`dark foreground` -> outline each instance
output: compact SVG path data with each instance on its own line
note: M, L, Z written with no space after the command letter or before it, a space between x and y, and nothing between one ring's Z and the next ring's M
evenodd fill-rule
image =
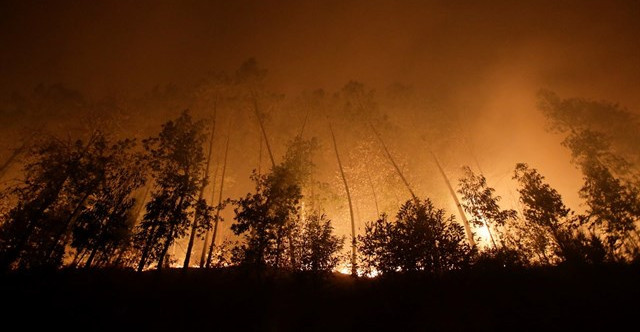
M569 268L565 267L514 271L472 271L437 277L418 275L395 276L382 279L354 279L340 274L321 281L306 275L285 275L272 273L260 276L241 270L191 271L167 270L160 273L152 271L139 274L131 271L71 271L19 273L2 276L1 288L5 322L16 322L26 330L36 326L61 327L65 330L81 328L88 330L177 330L194 329L210 331L237 330L281 331L464 330L609 330L627 323L635 330L640 307L640 268L636 266L606 266L608 267Z

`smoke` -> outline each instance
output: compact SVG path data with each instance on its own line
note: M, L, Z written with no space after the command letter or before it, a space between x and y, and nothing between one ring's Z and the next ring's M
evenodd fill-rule
M459 1L147 1L124 2L112 0L95 2L59 1L3 1L0 5L0 95L4 97L3 122L14 129L27 125L19 114L8 112L12 93L29 96L37 84L57 84L82 93L89 100L110 100L114 108L131 115L127 128L142 137L183 108L206 108L189 91L211 71L233 72L246 58L255 57L268 72L267 89L284 94L287 111L273 111L270 131L274 134L274 149L281 155L291 127L299 128L305 112L295 101L301 94L321 88L331 95L353 79L364 83L366 91L372 90L382 111L403 135L385 138L399 158L405 158L404 165L420 195L436 195L453 210L427 150L435 149L452 180L456 178L462 165L479 166L507 203L513 200L514 190L511 174L516 162L526 162L539 169L576 209L580 175L569 163L569 154L559 144L561 138L544 131L544 119L535 107L535 94L542 87L567 97L576 96L620 102L632 111L640 108L640 39L640 4L636 1L538 1L527 3L508 1L473 2ZM257 163L257 147L248 150L236 145L230 159L237 164L229 179L230 196L248 191L245 179ZM255 120L237 121L223 115L222 122L257 134L235 136L231 139L251 141L253 146L259 142ZM17 137L3 137L4 155L16 144ZM49 121L57 121L61 111L52 111ZM323 171L331 175L333 165Z

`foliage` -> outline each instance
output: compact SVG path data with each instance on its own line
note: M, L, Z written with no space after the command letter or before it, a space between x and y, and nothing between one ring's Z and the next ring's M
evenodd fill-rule
M603 101L596 101L579 98L573 98L563 99L551 91L543 90L538 93L538 107L546 117L549 124L549 128L553 131L566 134L577 133L586 130L598 132L610 137L613 148L624 156L629 158L637 167L640 156L640 149L637 143L640 139L640 123L637 115L614 103Z
M256 187L255 193L250 193L235 202L235 222L231 227L236 235L244 234L245 244L238 248L236 257L242 257L242 262L260 268L266 265L277 267L286 266L282 256L288 254L288 266L297 269L295 242L293 234L300 216L300 204L302 197L302 187L308 180L313 170L312 155L317 146L315 139L305 140L297 136L290 144L282 163L274 167L269 174L263 175L253 174L251 178L255 183Z
M63 140L53 137L42 137L32 147L27 155L23 181L10 189L9 194L15 204L5 216L1 229L2 254L4 267L30 268L44 265L57 267L61 265L70 244L78 251L91 250L94 256L104 250L114 250L121 245L127 246L131 227L129 212L134 202L130 194L144 183L143 161L140 155L131 152L135 142L128 139L111 144L111 138L99 131L94 131L86 142Z
M577 133L573 133L565 140L564 145L571 149L574 162L579 166L583 174L584 183L580 191L580 197L584 199L588 208L584 222L588 224L590 228L603 234L609 257L613 259L627 257L633 258L637 253L638 248L630 238L630 234L638 232L634 223L640 219L640 192L638 187L621 177L617 177L614 173L623 175L628 173L629 167L625 160L610 153L610 143L604 135L587 130Z
M435 208L429 199L422 201L410 200L403 204L397 214L395 222L389 222L387 216L383 214L377 221L366 223L365 234L359 237L361 255L365 257L366 267L370 270L374 269L381 273L417 271L424 271L436 273L463 268L469 265L475 250L466 244L463 227L456 223L453 216L446 217L444 210Z
M325 214L311 213L303 222L299 245L300 269L304 271L311 271L315 273L325 272L326 273L330 272L336 267L339 262L338 254L342 249L344 242L344 237L340 238L333 234L333 227L330 220L326 218Z
M165 123L158 137L153 137L144 141L145 148L151 158L150 164L155 182L155 187L151 195L151 199L146 206L146 212L143 220L137 228L136 243L142 250L142 255L138 269L143 269L148 263L149 258L157 260L158 269L162 268L165 257L169 248L177 238L183 237L188 230L196 208L206 203L198 201L198 192L205 180L203 176L204 154L202 146L205 139L203 131L204 125L202 121L194 122L188 111L184 111L176 120ZM205 218L196 225L199 227L210 227L209 218ZM204 213L200 216L206 216L210 214Z
M589 226L591 231L601 235L604 239L604 244L609 259L626 259L631 260L638 255L639 248L633 237L638 235L635 223L640 219L640 174L637 166L640 159L640 151L637 144L640 126L637 116L615 104L604 102L598 102L581 99L561 99L552 92L542 91L539 95L539 106L551 124L551 129L566 135L562 144L571 151L573 163L582 171L584 182L579 194L585 201L588 208L582 221Z
M550 234L555 243L555 253L565 261L573 263L594 262L602 261L599 239L592 234L588 237L579 228L582 217L574 217L572 212L565 206L559 193L548 184L544 182L544 178L537 170L529 168L528 165L520 163L516 165L514 178L520 183L519 191L524 209L523 214L528 222L534 224Z
M253 174L252 178L256 185L256 193L249 194L235 202L235 222L231 227L236 235L244 234L245 242L239 249L243 252L243 262L261 269L265 265L280 266L284 248L285 237L292 229L292 221L298 217L300 208L298 203L302 197L300 185L286 181L290 174L283 168L276 167L273 173L266 175Z
M73 227L73 240L71 244L79 254L85 251L90 252L85 264L86 268L90 266L97 255L101 255L107 261L116 256L116 251L126 251L131 242L135 220L131 210L137 202L131 193L143 186L146 180L145 176L146 160L142 154L130 152L135 142L126 140L113 145L109 149L108 163L101 178L99 189L93 194L87 197L86 206L80 214L76 223Z
M487 186L486 179L482 174L478 175L474 174L468 166L463 167L464 176L459 181L458 193L462 194L462 205L465 211L472 216L470 221L476 226L484 226L488 229L494 248L497 248L491 229L493 227L500 227L505 225L505 223L516 218L517 214L515 210L501 210L498 203L502 197L494 195L495 189Z

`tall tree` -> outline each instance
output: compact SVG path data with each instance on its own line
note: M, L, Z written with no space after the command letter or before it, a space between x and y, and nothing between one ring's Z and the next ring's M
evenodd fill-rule
M478 227L486 227L493 247L498 248L491 228L504 226L507 221L517 218L517 212L511 209L507 210L503 210L497 205L502 197L495 195L495 189L488 186L486 182L486 178L481 174L477 176L467 165L463 169L464 175L459 181L458 192L462 197L462 205L465 211L472 216L471 222Z
M244 235L245 244L238 248L244 262L260 268L266 265L277 267L283 267L282 259L288 244L289 266L294 269L297 265L293 240L290 235L300 217L300 201L302 197L302 184L309 175L313 166L311 156L316 146L315 140L306 140L296 137L290 144L283 162L272 169L271 173L263 175L254 174L252 178L256 184L256 191L234 202L235 220L232 229L236 235Z
M463 210L463 208L456 194L456 193L438 159L432 151L431 154L438 168L438 169L442 176L453 199L461 219L462 220L467 238L467 240L472 247L475 247L476 245L470 225L468 220Z
M209 145L206 163L203 176L204 180L201 185L198 197L198 201L203 200L205 190L208 183L211 160L213 149L213 145L215 134L216 114L217 112L216 105L214 102L214 116L212 120L211 130L209 134ZM189 267L191 259L191 254L195 240L198 228L197 222L200 216L196 213L193 219L191 227L189 241L188 243L184 261L183 266L185 270ZM208 237L208 234L204 235ZM197 209L196 212L199 212Z
M72 229L73 239L71 244L76 250L78 254L88 252L84 267L91 267L97 257L104 257L108 262L117 250L126 250L131 241L135 219L135 213L134 208L136 201L133 195L134 191L143 186L146 180L145 176L146 160L141 154L131 152L134 142L129 140L125 140L111 146L109 156L99 188L89 196L85 206L74 224L68 226Z
M352 200L351 195L348 184L340 157L334 132L330 124L329 125L333 143L335 153L339 169L344 186L349 206L350 219L351 223L351 275L355 277L357 274L357 245L355 229L355 221L354 217Z
M599 231L605 236L607 248L611 258L632 258L639 254L638 243L631 237L638 234L636 223L640 218L640 189L631 182L615 174L624 174L629 169L628 162L610 152L610 143L604 135L588 130L570 134L563 143L572 151L573 162L579 166L583 174L584 184L579 193L587 205L586 217L584 221L593 229Z
M81 141L61 140L54 137L45 137L30 149L24 169L24 178L21 183L9 189L17 204L10 210L0 228L0 268L6 269L12 267L17 261L23 267L46 264L51 265L59 265L59 261L53 262L49 259L52 250L57 249L64 251L64 246L59 246L58 241L72 218L80 211L85 196L95 190L100 171L89 167L97 166L93 157L96 150L102 150L105 136L95 131L86 142Z
M176 119L163 124L160 134L144 141L145 149L149 152L151 168L155 182L155 186L150 199L146 206L146 213L138 228L136 236L137 242L141 249L141 257L137 270L141 270L147 266L149 258L156 258L158 270L163 267L169 249L176 239L184 236L189 229L190 221L198 204L207 204L198 199L197 195L204 181L203 172L205 158L202 146L206 137L203 132L204 123L200 121L194 122L189 112L185 111ZM210 227L205 222L196 227Z
M574 262L582 262L586 261L595 262L602 260L602 255L599 249L600 245L595 237L587 238L579 229L581 217L574 217L570 209L565 206L559 193L548 184L544 182L545 178L534 169L529 168L527 164L520 163L516 165L514 178L519 182L520 186L518 190L520 194L520 200L523 205L523 214L527 221L541 227L550 234L556 246L556 254L565 261Z
M214 253L214 249L216 246L216 242L218 230L219 223L221 219L220 214L223 207L223 194L226 172L228 157L230 137L228 133L225 147L225 151L222 170L221 179L218 197L218 203L215 208L216 212L214 220L213 230L211 242L208 248L208 252L206 260L206 266L207 268L211 266L212 260Z

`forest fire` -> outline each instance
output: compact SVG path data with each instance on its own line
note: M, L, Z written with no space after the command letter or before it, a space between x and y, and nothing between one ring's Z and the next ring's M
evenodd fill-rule
M176 312L180 321L245 330L325 330L338 325L350 330L423 330L425 315L436 330L472 330L483 320L486 330L519 329L534 316L542 329L573 326L601 312L612 313L605 303L620 303L619 311L638 309L635 287L640 259L640 42L640 9L635 1L541 2L343 1L168 1L22 2L9 0L0 5L0 129L0 278L8 299L53 321L58 317L87 318L90 329L98 314L140 322L154 316L153 328L168 329L173 323L163 313ZM599 315L600 324L610 328L608 315Z

